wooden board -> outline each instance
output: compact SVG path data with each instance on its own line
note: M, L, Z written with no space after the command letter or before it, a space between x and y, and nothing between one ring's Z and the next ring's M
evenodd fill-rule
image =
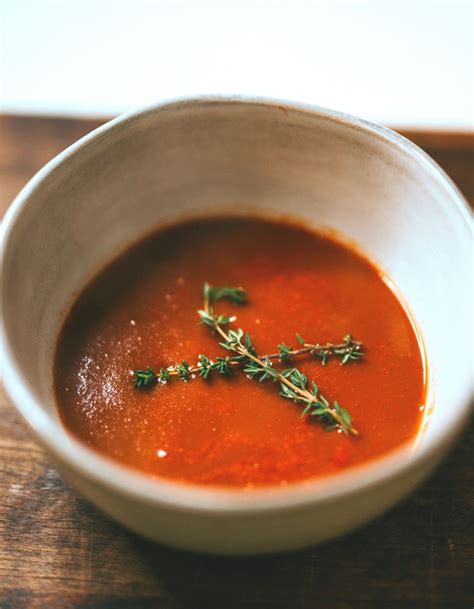
M0 608L5 609L152 609L229 609L234 608L283 609L469 609L473 603L474 545L471 519L474 497L472 450L474 430L466 430L457 447L429 481L395 509L348 536L321 546L278 556L231 559L205 557L172 550L139 538L104 516L62 480L2 392L0 396ZM103 121L10 116L0 116L0 209L3 213L18 190L46 161ZM474 202L474 138L467 134L419 132L404 133L427 150L449 173L470 200Z

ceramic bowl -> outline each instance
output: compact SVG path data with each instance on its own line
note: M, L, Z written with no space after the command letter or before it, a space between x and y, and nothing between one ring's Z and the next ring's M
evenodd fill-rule
M468 208L460 193L443 171L421 149L388 129L331 110L256 99L206 98L160 104L119 118L94 131L52 160L25 187L8 210L2 229L3 310L2 315L2 365L4 383L13 402L64 475L96 505L129 528L159 542L197 551L233 554L279 551L317 543L352 529L392 506L424 479L440 460L465 424L470 406L470 341L462 338L472 334L471 239ZM151 229L183 217L252 212L268 215L291 215L314 227L331 227L365 251L393 280L417 323L426 349L429 393L424 423L416 441L370 463L323 479L276 488L242 491L184 485L147 476L102 456L71 436L60 423L52 387L54 345L68 310L80 290L104 266Z

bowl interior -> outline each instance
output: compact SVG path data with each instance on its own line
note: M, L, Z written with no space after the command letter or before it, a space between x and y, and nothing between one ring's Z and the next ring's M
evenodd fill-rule
M464 409L470 386L469 341L462 339L471 326L472 287L469 282L470 238L465 212L456 189L418 149L382 129L332 113L259 102L206 100L165 105L115 122L60 156L26 188L9 217L3 264L4 297L3 306L5 340L31 394L51 418L58 418L52 387L52 367L56 340L67 311L79 291L93 275L122 251L157 226L191 216L212 213L291 215L315 227L332 227L367 253L391 277L419 326L428 357L430 420L420 442L427 443Z

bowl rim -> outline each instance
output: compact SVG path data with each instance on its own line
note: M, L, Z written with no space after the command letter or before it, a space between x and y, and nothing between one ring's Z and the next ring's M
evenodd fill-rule
M272 486L248 489L200 485L173 481L159 477L154 477L120 463L88 447L66 430L62 423L46 413L28 388L28 383L15 359L8 339L2 310L0 329L0 361L4 387L12 402L35 434L59 462L64 462L82 476L123 495L162 507L219 515L291 509L311 504L327 502L395 479L410 470L420 468L430 462L434 465L458 435L469 414L472 388L466 386L452 416L444 427L438 431L428 444L422 445L413 453L411 441L374 460L328 476L288 484L284 487ZM383 126L340 112L318 106L262 97L234 96L199 96L173 99L151 104L113 119L81 138L51 160L36 173L21 190L7 210L0 229L0 276L3 276L4 254L17 220L31 197L49 175L57 171L74 155L90 146L111 132L138 121L151 114L187 109L194 107L240 105L295 112L342 125L362 132L408 154L416 162L421 163L436 180L438 186L446 191L445 205L449 205L456 212L468 238L470 234L470 211L467 202L455 184L428 154L406 138ZM2 302L5 288L2 283Z

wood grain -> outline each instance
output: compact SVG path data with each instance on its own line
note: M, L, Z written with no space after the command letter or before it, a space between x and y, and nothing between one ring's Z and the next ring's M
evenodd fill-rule
M405 502L365 527L337 541L303 551L277 556L232 559L212 558L175 551L141 539L105 517L61 479L3 394L0 397L0 608L4 609L163 609L248 608L271 609L467 609L473 606L474 547L471 521L474 496L472 457L473 429L467 430L456 448L432 478ZM23 184L50 158L103 121L10 116L0 116L0 209L2 213ZM405 135L419 143L443 166L468 197L474 203L474 138L467 134L412 132Z

